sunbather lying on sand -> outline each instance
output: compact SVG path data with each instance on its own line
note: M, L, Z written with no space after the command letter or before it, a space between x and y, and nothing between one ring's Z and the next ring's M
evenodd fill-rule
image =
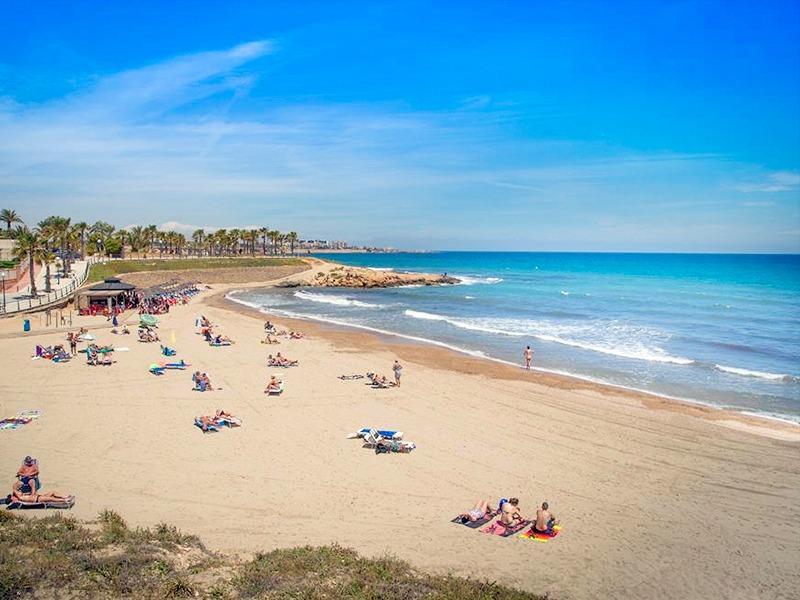
M304 335L302 332L298 332L292 331L289 334L290 339L303 339Z
M267 384L265 391L268 394L273 393L277 393L281 392L282 387L282 383L276 376L272 376L270 380Z
M27 503L61 502L71 500L73 497L67 494L63 494L55 491L42 493L38 493L32 489L26 490L22 481L16 481L12 486L12 501L17 501Z
M229 345L235 343L228 337L220 334L214 337L212 342L209 342L213 345Z
M274 357L270 354L268 357L268 366L274 366L287 367L296 366L299 364L299 360L290 360L282 356L280 352Z
M268 335L263 339L261 343L264 344L280 344L280 341L276 338L270 334L266 334Z
M375 373L367 373L367 377L370 381L372 386L380 388L386 388L394 386L394 382L389 381L386 376L380 376Z
M486 517L491 517L496 515L497 513L490 505L488 500L479 500L472 509L460 515L463 522L469 521L472 522L478 521Z

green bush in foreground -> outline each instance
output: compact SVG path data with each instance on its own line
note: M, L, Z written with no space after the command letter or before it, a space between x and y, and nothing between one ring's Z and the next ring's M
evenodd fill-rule
M198 258L176 259L150 259L115 261L100 263L91 266L88 281L92 282L101 281L107 278L128 273L156 271L173 271L206 269L257 268L283 266L293 266L304 265L303 261L297 258L285 257L272 257L250 258L240 257L242 258Z
M226 600L253 598L280 599L312 599L407 600L424 599L461 600L486 599L499 600L534 599L538 596L490 583L456 577L426 575L415 570L406 563L392 558L365 559L348 549L337 546L292 548L257 554L251 561L228 559L207 551L196 537L183 535L173 526L159 525L152 529L131 529L117 513L104 510L95 522L85 524L59 514L42 518L25 518L0 510L0 600L23 598L199 598Z

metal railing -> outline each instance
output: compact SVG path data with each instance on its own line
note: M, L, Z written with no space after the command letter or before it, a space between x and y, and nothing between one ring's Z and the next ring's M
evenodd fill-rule
M99 258L91 257L86 262L83 270L80 274L76 275L72 282L65 286L46 294L28 298L0 299L0 315L8 315L46 307L63 302L70 296L76 292L87 280L92 265L103 261Z

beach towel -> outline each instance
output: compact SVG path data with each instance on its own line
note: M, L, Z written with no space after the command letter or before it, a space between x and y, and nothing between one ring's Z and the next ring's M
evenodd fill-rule
M472 529L476 529L490 522L496 515L496 513L490 513L479 520L471 521L467 518L460 515L451 520L452 523L460 524Z
M497 521L486 527L480 530L483 533L501 536L502 537L509 537L519 532L527 526L531 524L531 521L527 520L514 527L510 527L504 524L500 521Z
M56 502L41 502L35 503L23 502L12 500L10 495L6 497L5 501L8 510L21 509L69 509L73 507L75 502L75 497L73 496L68 500Z
M217 432L219 431L218 427L213 424L207 425L205 431L203 428L203 424L200 418L196 417L194 421L195 426L197 426L204 433L213 432Z
M177 363L163 363L163 362L159 364L160 368L165 369L175 369L182 370L191 365L182 360Z
M39 417L42 412L38 410L31 410L27 411L23 411L19 413L14 417L0 420L0 430L9 430L18 429L28 424Z
M518 539L530 540L541 543L545 543L558 536L562 528L559 524L553 527L552 533L546 533L534 532L532 527L520 535Z

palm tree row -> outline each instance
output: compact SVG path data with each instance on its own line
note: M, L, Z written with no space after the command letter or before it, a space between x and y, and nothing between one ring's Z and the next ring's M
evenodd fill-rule
M0 213L0 223L6 224L2 236L16 239L15 256L21 261L28 260L32 273L35 262L41 262L46 270L46 291L50 291L50 270L57 257L61 258L64 274L70 272L72 257L77 253L83 261L87 254L125 257L127 250L140 256L198 256L285 255L288 245L289 253L293 255L298 236L294 231L286 233L264 227L256 229L219 229L209 232L202 229L195 230L189 239L183 234L173 231L160 231L155 225L133 226L128 229L117 229L109 223L98 221L91 225L84 222L72 223L69 217L51 216L39 222L35 228L28 228L15 210L3 209ZM36 293L35 281L31 281L32 294Z

